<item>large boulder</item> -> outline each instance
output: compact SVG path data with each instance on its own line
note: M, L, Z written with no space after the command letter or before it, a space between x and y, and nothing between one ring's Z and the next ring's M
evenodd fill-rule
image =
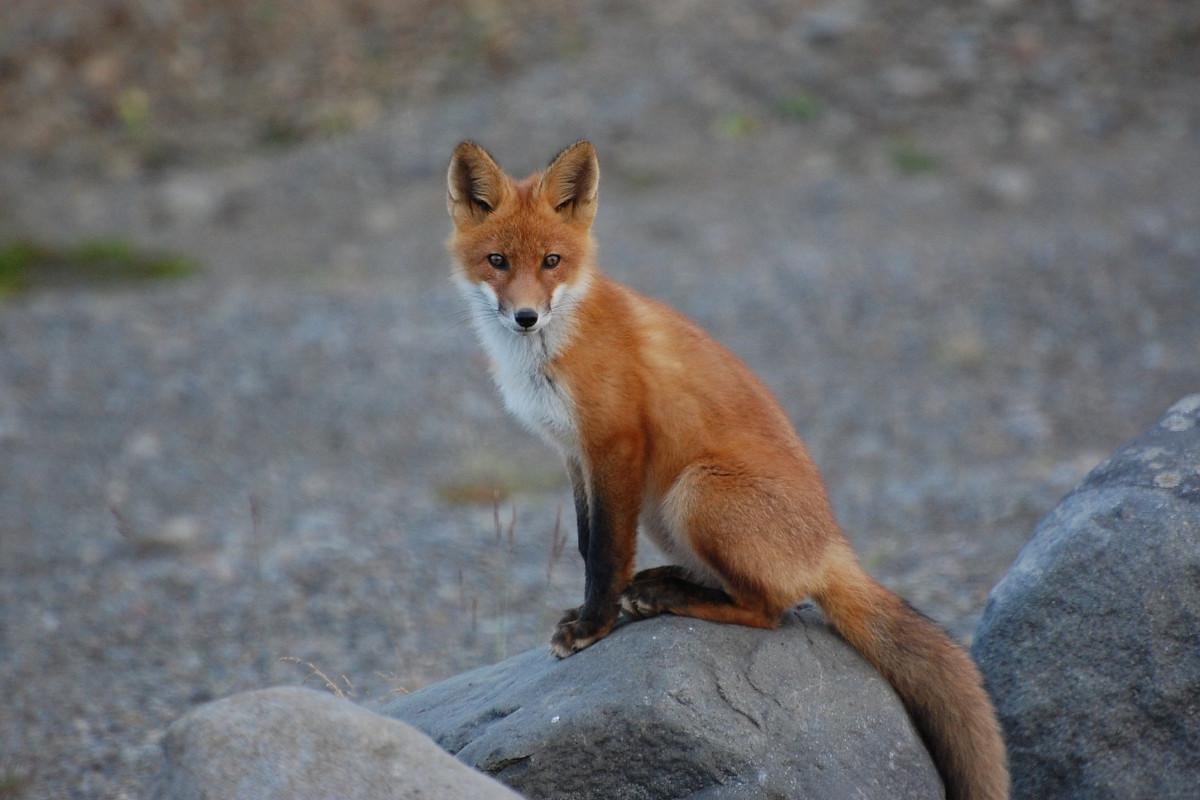
M977 633L974 652L997 704L1009 747L1014 799L1193 798L1200 796L1200 394L1178 401L1156 425L1096 468L1042 523L1005 578L993 590Z
M462 765L410 726L370 712L327 693L291 687L246 692L202 706L169 726L164 742L165 768L153 794L156 800L441 800L519 800L518 796L501 784Z
M666 616L624 625L593 646L559 662L541 648L442 682L386 704L380 712L418 727L463 762L504 781L529 798L649 800L653 798L875 798L891 800L942 797L942 788L933 764L890 686L809 608L792 613L780 630L767 631Z

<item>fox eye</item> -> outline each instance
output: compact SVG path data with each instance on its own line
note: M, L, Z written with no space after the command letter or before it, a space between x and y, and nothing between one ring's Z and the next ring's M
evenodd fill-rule
M560 263L561 259L558 254L549 254L544 258L543 266L548 269L553 269Z
M494 268L502 270L507 269L508 266L507 261L503 255L498 253L492 253L486 257L488 262Z

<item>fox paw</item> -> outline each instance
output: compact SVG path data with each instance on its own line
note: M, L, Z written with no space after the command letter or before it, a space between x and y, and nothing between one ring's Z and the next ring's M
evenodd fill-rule
M634 619L644 619L662 614L669 610L657 586L651 582L640 583L634 582L622 594L619 601L622 610L625 614Z
M557 658L565 658L589 646L609 633L612 627L613 621L609 621L581 618L577 609L567 610L563 618L558 624L550 642L550 651Z

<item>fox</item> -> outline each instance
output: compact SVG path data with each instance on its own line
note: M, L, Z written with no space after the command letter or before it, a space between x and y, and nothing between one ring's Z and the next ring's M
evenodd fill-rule
M545 169L519 181L509 177L483 147L466 140L454 148L447 175L447 205L453 226L447 245L472 326L489 358L493 378L508 412L563 453L572 488L579 551L585 566L583 603L561 616L551 637L550 650L558 659L570 656L608 635L621 614L636 621L664 613L764 629L778 628L789 609L810 598L820 606L831 627L885 677L894 689L930 752L950 800L1001 800L1008 797L1009 777L1000 725L980 673L970 657L941 627L873 579L861 565L835 517L816 465L780 403L744 363L687 317L601 274L592 229L598 205L599 165L595 147L583 140L562 150ZM633 574L639 526L672 563Z

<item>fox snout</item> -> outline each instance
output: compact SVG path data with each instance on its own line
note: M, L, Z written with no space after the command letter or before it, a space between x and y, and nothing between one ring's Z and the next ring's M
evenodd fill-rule
M550 306L543 307L539 304L527 303L505 303L501 302L496 308L498 316L504 327L515 333L520 334L534 333L540 331L549 324L552 315Z
M515 310L513 314L513 319L515 323L523 329L527 330L536 325L539 319L539 314L535 309L526 307Z

